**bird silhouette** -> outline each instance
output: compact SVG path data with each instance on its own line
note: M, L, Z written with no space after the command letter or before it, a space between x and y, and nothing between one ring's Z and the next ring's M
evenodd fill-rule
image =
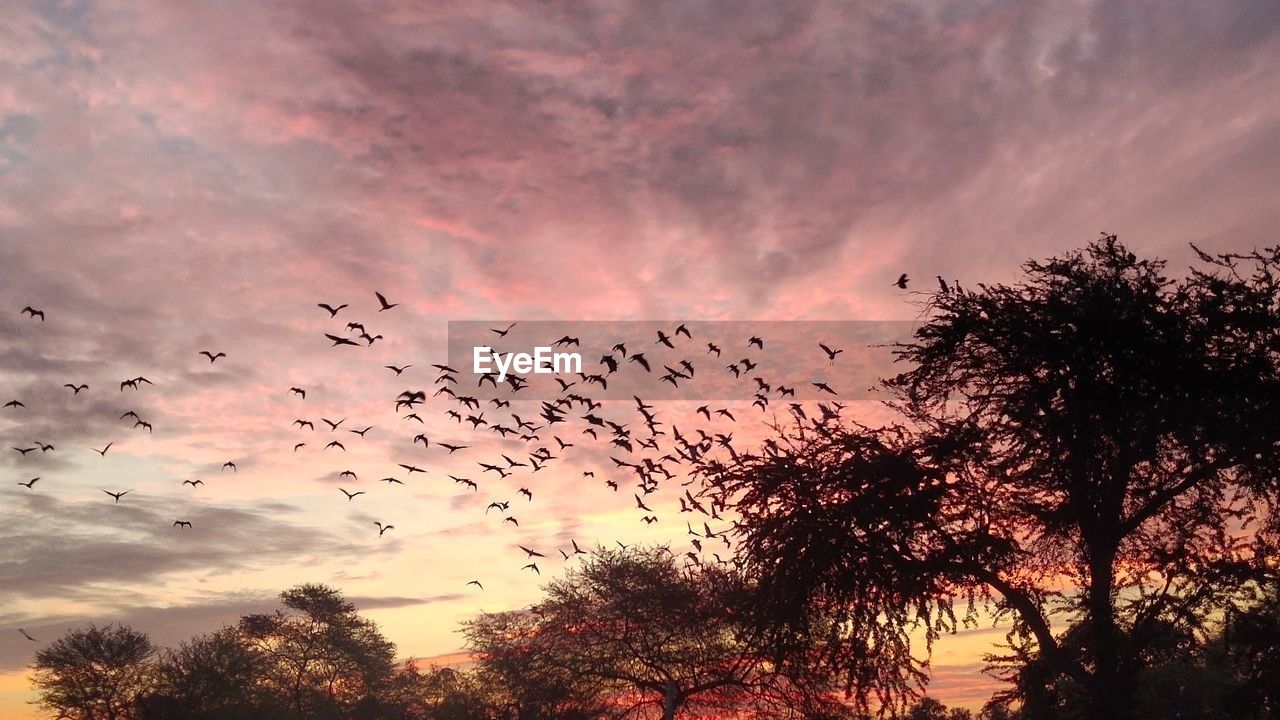
M25 404L20 401L15 399L8 402L4 405L4 408L26 408Z
M26 306L20 311L22 314L26 314L33 319L38 316L43 323L45 320L45 314L42 310L38 310L30 306Z
M398 306L399 303L389 303L381 293L375 291L375 295L380 305L379 312L386 311Z
M73 390L73 395L78 395L80 391L88 389L90 387L86 384L75 385L68 383L63 386Z
M347 304L342 304L336 307L330 305L325 303L318 303L318 307L319 307L329 312L331 318L335 317L337 313L348 306Z
M829 360L833 362L838 354L843 353L842 349L833 349L822 343L818 343L819 346L827 356Z
M197 479L195 480L184 480L183 483L185 485L190 485L194 487L205 484L202 480Z
M238 469L236 465L233 461L226 461L222 466L222 470L224 471L229 468L233 470L233 472L238 472Z
M352 501L356 497L360 495L367 494L363 491L350 492L340 487L338 489L345 495L348 501Z
M380 537L385 534L385 532L389 530L394 529L394 525L385 525L379 521L374 521L374 524L378 527L379 531L378 535Z
M404 371L413 366L411 365L407 365L399 367L392 365L386 365L384 367L393 371L397 377L401 375Z
M504 329L501 330L493 328L490 328L490 331L497 335L499 338L503 338L514 328L517 323L513 322ZM451 370L449 372L457 372Z
M909 278L906 273L902 273L898 278L894 285L900 289L906 290L908 286Z
M473 585L477 587L481 590L484 590L484 586L477 580L472 580L465 584L469 586Z
M355 341L330 334L325 332L325 337L332 341L334 347L341 345L356 346L360 346Z
M113 442L109 442L104 448L100 450L91 448L96 452L105 457L106 452L108 451L113 444Z
M115 503L118 504L121 498L132 491L132 490L128 490L120 492L114 492L106 490L101 491L110 496L114 499Z
M203 350L197 353L204 356L209 359L210 364L213 364L218 358L222 358L226 357L225 353L221 352L215 353L207 350Z
M18 631L23 637L32 642L36 642L38 641L23 628L17 628Z
M306 392L304 389L297 387L292 387L289 389L289 393L299 395L304 401L306 397Z
M28 489L32 489L35 483L36 483L42 478L36 477L26 482L19 481L17 484L25 487Z
M191 529L193 524L189 521L183 520L175 520L172 525L172 527Z

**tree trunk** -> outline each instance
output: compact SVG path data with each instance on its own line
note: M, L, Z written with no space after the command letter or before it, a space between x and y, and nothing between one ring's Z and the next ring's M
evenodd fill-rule
M674 680L667 680L664 695L662 720L674 720L679 703L680 698L679 690Z
M1087 645L1094 664L1087 693L1086 717L1090 720L1131 720L1130 688L1122 676L1120 658L1123 639L1116 623L1112 592L1114 580L1114 552L1101 552L1090 561L1090 580L1087 599L1088 625Z

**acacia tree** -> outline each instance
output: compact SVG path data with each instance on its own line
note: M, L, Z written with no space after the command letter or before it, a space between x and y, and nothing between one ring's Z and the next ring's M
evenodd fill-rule
M303 584L280 594L286 609L267 614L256 614L242 617L237 627L238 634L261 659L258 681L263 690L278 700L287 716L313 718L375 718L385 714L379 704L379 695L391 678L394 670L394 646L382 636L375 624L359 616L355 607L336 590L323 585Z
M39 693L39 706L70 720L129 720L136 717L136 701L150 687L152 658L156 650L147 635L123 625L91 626L71 631L38 652L33 665L33 682Z
M808 683L782 673L754 642L741 607L747 589L739 575L721 567L694 565L680 567L666 548L625 550L598 549L584 564L545 586L546 599L524 612L482 616L464 627L470 648L480 657L481 672L498 672L511 687L552 687L581 704L569 715L563 707L547 717L598 717L602 702L611 705L610 717L659 717L669 720L684 712L730 711L741 717L836 717L840 711L824 697L825 686L818 680Z
M152 688L139 702L139 714L142 719L173 720L250 720L280 716L279 710L272 698L259 687L259 677L266 666L264 658L233 628L225 628L185 642L175 649L162 651L154 667Z
M930 641L989 603L998 616L1012 619L1012 639L1027 642L1045 666L1044 683L1067 677L1082 688L1087 718L1129 718L1131 679L1144 662L1145 650L1170 623L1199 632L1207 617L1276 569L1275 539L1280 528L1280 248L1240 255L1199 255L1200 265L1176 281L1164 276L1164 262L1140 259L1109 235L1077 252L1024 266L1024 278L1016 284L939 292L930 299L931 315L895 353L907 370L883 383L899 421L874 428L827 418L781 430L766 452L703 460L709 493L740 511L740 552L746 568L759 576L764 601L760 618L779 647L811 641L820 630L812 618L837 618L839 632L821 632L829 655L846 673L848 688L862 706L900 707L927 676L909 641L921 625ZM1056 625L1081 627L1080 652L1065 652Z

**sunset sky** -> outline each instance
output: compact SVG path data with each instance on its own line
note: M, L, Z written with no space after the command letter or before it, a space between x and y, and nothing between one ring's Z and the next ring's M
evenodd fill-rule
M34 717L25 669L39 647L80 623L126 621L166 645L276 605L274 595L295 582L324 582L340 588L410 657L450 656L461 649L456 623L480 612L522 607L538 598L539 578L521 570L516 542L553 550L577 542L684 542L684 518L671 509L657 525L640 524L630 495L581 476L608 455L566 458L541 474L517 532L483 513L492 491L473 493L447 480L477 460L411 446L413 433L468 442L473 436L428 402L422 426L398 418L391 401L405 388L430 388L451 321L915 320L920 298L890 286L903 271L923 290L939 275L965 283L1011 281L1022 261L1079 247L1105 229L1136 249L1186 267L1192 242L1210 251L1276 243L1280 221L1280 5L1272 0L1149 2L674 2L374 3L224 1L8 3L0 19L0 402L23 401L0 417L0 720ZM979 658L1003 632L983 627L939 644L933 692L945 702L977 706L990 692ZM368 348L331 348L322 335L354 319L385 338ZM375 428L335 459L321 416ZM398 488L376 482L403 461L428 469ZM350 468L367 496L345 501L336 472ZM116 418L130 408L155 425L152 435ZM142 375L156 385L119 392L119 381ZM317 302L350 305L331 320ZM379 313L374 290L401 306ZM314 434L289 425L297 417L320 425ZM45 323L18 312L28 305L46 312ZM101 490L134 490L116 505ZM196 353L206 349L228 354L212 364ZM37 440L57 449L18 455ZM656 498L663 508L675 508L675 490ZM373 520L398 527L379 539ZM415 366L396 378L384 364ZM63 383L90 385L76 396Z

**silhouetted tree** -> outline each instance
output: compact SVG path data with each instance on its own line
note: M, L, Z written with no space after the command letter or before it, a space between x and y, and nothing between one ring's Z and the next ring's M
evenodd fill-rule
M153 689L140 700L140 716L145 719L166 720L243 720L278 717L281 709L271 696L263 691L260 682L267 664L263 655L252 647L234 628L226 628L185 642L176 649L161 652L155 665Z
M600 711L593 706L606 701L613 707L609 717L659 716L668 720L686 711L723 711L738 717L806 717L824 712L835 718L840 709L823 699L824 686L809 687L794 677L785 677L752 640L740 606L746 596L743 580L732 572L712 566L679 567L667 549L598 550L583 565L545 587L546 598L526 612L482 616L465 627L470 647L480 658L482 672L497 672L511 687L553 688L558 694L587 701L573 712L587 718ZM568 717L563 708L546 717Z
M935 698L925 697L915 703L903 716L902 720L972 720L971 712L962 708L949 708Z
M261 686L281 702L285 715L313 719L340 718L377 718L387 714L379 703L379 695L391 678L394 670L394 646L384 638L373 623L359 616L355 606L345 600L338 591L322 585L305 584L287 590L280 595L285 608L270 614L256 614L243 617L237 627L238 634L263 661L258 675Z
M33 682L39 693L39 706L69 720L131 720L138 717L136 701L151 685L151 663L155 649L147 635L122 625L91 626L71 631L38 652L33 665Z
M1166 625L1195 630L1255 581L1274 573L1280 498L1280 248L1234 256L1199 254L1201 264L1180 281L1165 278L1163 262L1140 259L1109 235L1077 253L1025 265L1022 282L933 295L932 313L896 355L909 369L884 383L900 421L882 429L837 422L798 422L765 452L704 461L710 492L739 509L742 562L761 579L763 624L780 647L823 639L859 703L899 707L925 678L909 644L912 630L923 626L928 642L991 603L1041 660L1046 685L1065 678L1079 688L1088 719L1126 720L1132 716L1134 679ZM1052 625L1059 618L1080 627L1079 652L1068 652ZM839 633L814 625L814 617L839 619Z
M1266 587L1256 603L1228 614L1221 644L1227 666L1238 684L1228 697L1228 706L1233 717L1280 720L1280 582L1273 582Z

